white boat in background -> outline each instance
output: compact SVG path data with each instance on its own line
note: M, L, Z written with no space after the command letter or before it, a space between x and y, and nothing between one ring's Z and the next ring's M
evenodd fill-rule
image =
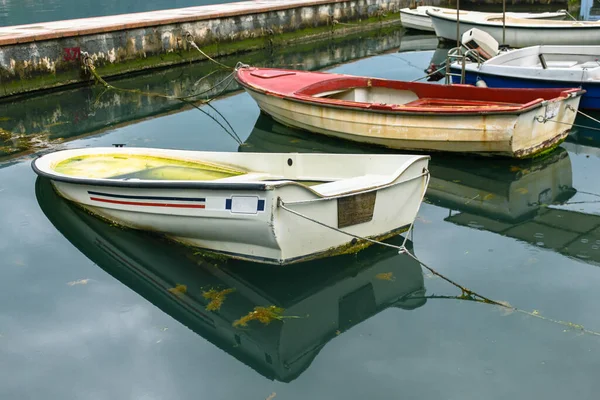
M505 39L503 44L503 17L501 13L491 15L473 13L469 15L460 15L459 30L461 36L470 29L477 28L488 33L499 43L515 48L539 45L596 45L600 43L600 21L567 21L520 18L507 14L505 20ZM427 10L427 15L431 18L436 34L439 38L453 41L457 41L457 22L456 13L432 10Z
M46 154L33 161L32 166L37 175L49 178L60 195L82 206L94 214L127 227L159 233L177 241L234 258L281 265L357 251L371 244L312 222L303 216L360 237L383 239L400 233L414 221L426 189L428 180L428 156L400 155L281 154L206 152L160 149L115 147L71 149Z
M427 12L432 11L457 15L455 9L431 6L419 6L413 9L409 8L404 8L400 10L401 20L402 24L405 28L417 30L434 32L435 30L432 21ZM507 12L506 15L514 17L532 19L564 19L567 11L561 10L557 12L530 13L514 12ZM474 15L483 16L492 16L503 15L500 13L488 13L484 12L460 10L460 18Z

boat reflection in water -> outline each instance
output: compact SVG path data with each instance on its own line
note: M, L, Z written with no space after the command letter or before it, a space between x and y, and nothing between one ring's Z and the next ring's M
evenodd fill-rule
M36 197L41 208L48 218L65 237L94 263L168 314L201 336L266 377L286 382L293 380L308 368L321 349L336 336L387 308L413 309L426 304L422 267L413 259L386 247L373 246L355 255L344 255L283 268L278 268L234 260L223 261L204 258L194 249L179 245L142 232L111 226L58 196L46 178L36 180ZM234 322L258 307L276 306L285 309L284 316L301 316L283 321L275 320L266 325L251 320L245 328L235 327ZM203 296L211 291L226 293L221 304ZM389 242L401 245L403 238L399 236Z
M443 207L450 209L449 216L444 220L454 224L496 233L505 237L509 237L595 265L600 265L600 216L551 206L564 204L577 192L572 186L572 173L568 150L560 148L545 158L520 167L516 164L503 173L498 167L473 169L474 173L468 170L450 165L431 167L432 179L429 186L428 198Z
M398 53L420 52L427 51L434 51L430 63L439 67L441 64L445 63L448 52L452 46L452 45L446 42L440 42L435 34L421 34L408 33L401 37L400 47L399 45Z
M431 177L426 196L426 202L449 209L449 215L444 221L476 229L485 230L518 240L593 264L600 264L600 216L557 208L574 196L576 191L573 187L572 169L568 151L560 147L547 155L529 160L514 160L481 158L439 155L433 155L430 164ZM240 147L239 151L296 152L386 152L391 150L356 145L327 138L314 139L310 134L283 126L265 115L261 115L245 144Z
M399 53L421 51L427 51L434 50L438 49L439 45L439 41L437 37L434 33L429 34L423 33L407 33L401 37L400 45L398 51Z

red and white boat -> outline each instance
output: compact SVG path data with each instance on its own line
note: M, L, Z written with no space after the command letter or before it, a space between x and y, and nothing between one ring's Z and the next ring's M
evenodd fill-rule
M254 99L262 110L283 124L313 132L358 142L382 145L390 148L420 151L450 151L525 158L555 147L565 139L575 119L581 96L586 91L578 89L513 89L485 88L466 85L445 85L389 80L329 73L241 66L236 72L236 79Z

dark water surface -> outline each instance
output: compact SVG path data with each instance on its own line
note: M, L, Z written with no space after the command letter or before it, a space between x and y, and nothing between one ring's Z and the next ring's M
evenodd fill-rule
M494 306L438 296L460 296L461 291L420 268L414 261L383 248L371 248L357 255L331 258L286 269L267 268L240 262L207 261L190 250L147 235L113 227L77 209L54 194L45 180L38 180L30 167L31 156L21 154L44 147L108 146L112 144L222 151L259 151L378 152L384 150L360 147L287 128L262 115L250 97L232 86L212 105L226 118L245 144L239 146L207 115L174 102L89 88L74 89L2 105L3 153L21 155L0 163L0 399L388 399L596 399L600 390L600 337L571 327ZM519 161L433 155L431 164L432 178L425 202L421 208L410 244L418 258L470 289L549 318L578 324L600 332L600 180L600 137L595 130L580 130L558 149L542 159ZM410 80L419 77L432 59L444 55L427 36L387 35L244 56L259 63ZM211 84L199 80L212 67L196 64L119 81L115 85L182 94ZM232 323L257 306L282 306L285 315L303 317L237 328ZM208 311L203 292L233 288L218 311ZM215 110L202 108L217 119Z
M0 0L0 26L17 25L60 20L132 13L215 4L230 3L235 0L105 0Z

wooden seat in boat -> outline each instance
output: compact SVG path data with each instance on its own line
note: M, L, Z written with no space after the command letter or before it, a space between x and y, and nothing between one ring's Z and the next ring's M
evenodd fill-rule
M519 104L503 102L496 102L476 100L450 99L428 98L419 98L419 99L405 104L405 106L428 107L478 107L516 107L520 106Z

